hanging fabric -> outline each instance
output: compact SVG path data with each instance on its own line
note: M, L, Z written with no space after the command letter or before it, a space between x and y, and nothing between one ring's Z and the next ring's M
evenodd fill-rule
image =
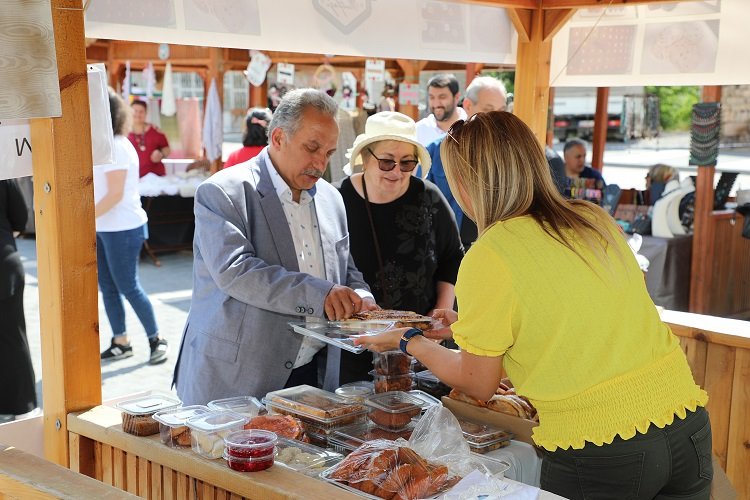
M161 114L168 117L174 116L176 112L176 102L173 84L173 77L171 63L167 62L163 80L162 91L161 110Z
M223 133L221 104L216 85L215 78L211 82L205 108L202 139L206 154L206 158L210 161L214 161L221 158L222 154Z

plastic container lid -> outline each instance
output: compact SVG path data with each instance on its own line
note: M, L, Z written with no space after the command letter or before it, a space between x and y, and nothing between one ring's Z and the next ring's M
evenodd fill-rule
M270 401L264 400L269 410L272 414L290 415L298 418L302 421L306 431L310 425L320 428L322 432L327 432L327 429L352 423L361 419L367 411L363 405L357 404L360 409L356 411L339 416L330 418L322 418L315 414L308 413L282 405L276 404Z
M415 427L413 422L403 429L398 431L391 431L383 429L371 422L363 424L358 424L341 428L334 431L328 436L329 446L338 447L344 450L353 451L365 442L378 439L396 440L400 438L409 439Z
M230 448L234 451L240 451L251 455L253 451L274 448L278 440L277 434L273 432L259 429L249 429L232 432L223 439L228 450ZM237 457L236 454L225 452L233 457ZM265 454L264 457L270 454Z
M213 410L200 415L196 415L190 418L186 421L186 425L192 429L203 432L211 433L223 430L230 429L239 425L245 425L250 419L246 417L228 410Z
M467 442L472 445L480 448L503 441L507 441L513 438L513 434L501 429L485 424L459 418L458 420L464 436Z
M442 405L441 401L433 396L421 390L416 389L414 390L407 391L407 394L420 399L424 402L423 411L425 411L433 406Z
M177 399L165 395L155 394L120 402L115 406L124 412L134 416L147 415L151 415L162 410L179 406L182 403Z
M310 475L316 476L319 472L332 466L339 462L343 459L343 455L339 453L321 448L317 446L294 440L279 438L277 445L278 452L276 458L276 462L294 470Z
M365 412L363 405L329 392L306 385L302 385L268 393L263 402L270 403L281 409L306 416L312 419L325 423L356 414Z
M212 410L229 410L242 415L253 417L267 413L266 409L263 405L257 398L249 396L241 396L237 397L214 400L208 403L208 408Z
M397 414L416 411L421 413L421 410L424 404L422 400L402 391L391 391L382 393L369 397L365 402L366 406L385 412L393 414Z
M429 370L426 370L415 373L415 378L421 381L436 383L443 383Z
M376 380L391 380L391 379L395 380L407 377L414 379L415 375L414 371L407 371L409 372L393 375L384 375L377 373L374 369L367 373L372 376Z
M369 396L374 395L374 386L372 382L363 381L359 382L354 382L343 385L335 390L335 394L339 396L359 402L363 402Z
M190 405L192 406L179 407L160 411L153 416L153 419L169 427L178 427L185 426L188 419L196 415L200 415L209 412L209 408L202 405Z

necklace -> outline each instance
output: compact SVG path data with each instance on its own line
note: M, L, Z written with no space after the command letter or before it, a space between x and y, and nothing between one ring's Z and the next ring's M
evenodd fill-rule
M134 135L138 144L140 151L146 151L145 136L145 131L144 133L138 134L134 133Z

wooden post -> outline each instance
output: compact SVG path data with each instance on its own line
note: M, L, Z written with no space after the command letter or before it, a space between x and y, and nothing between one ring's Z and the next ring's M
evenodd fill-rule
M404 74L404 83L419 83L420 72L426 65L426 61L403 60L398 58L397 62ZM419 110L418 105L398 105L398 111L409 116L415 120L415 121L419 119Z
M484 63L466 63L466 79L465 86L468 87L469 85L476 76L478 76L484 67Z
M249 102L251 107L260 107L264 108L268 106L267 97L267 85L265 81L261 85L257 87L251 84L250 85L250 91Z
M592 167L600 172L603 168L603 156L606 145L608 125L608 109L609 87L599 87L597 90L597 98L593 134L592 159Z
M546 144L547 146L552 147L554 142L554 124L555 120L554 111L554 103L555 89L551 87L549 90L548 104L547 119Z
M40 328L42 337L42 355L45 457L63 466L68 466L68 448L67 413L84 410L101 403L101 378L99 350L96 252L91 145L87 74L85 51L83 0L51 0L52 13L62 108L62 118L31 120L33 163L39 299Z
M696 183L693 240L691 264L691 271L689 311L696 313L709 313L709 296L713 275L713 263L715 251L714 236L715 224L711 215L713 210L715 166L699 167ZM721 98L721 86L705 86L703 90L703 102L719 102Z

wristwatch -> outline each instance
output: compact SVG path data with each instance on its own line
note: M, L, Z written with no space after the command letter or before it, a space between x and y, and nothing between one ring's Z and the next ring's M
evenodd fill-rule
M402 336L400 340L399 347L402 352L408 355L407 346L409 340L418 335L424 335L422 330L415 328L411 328L405 332Z

